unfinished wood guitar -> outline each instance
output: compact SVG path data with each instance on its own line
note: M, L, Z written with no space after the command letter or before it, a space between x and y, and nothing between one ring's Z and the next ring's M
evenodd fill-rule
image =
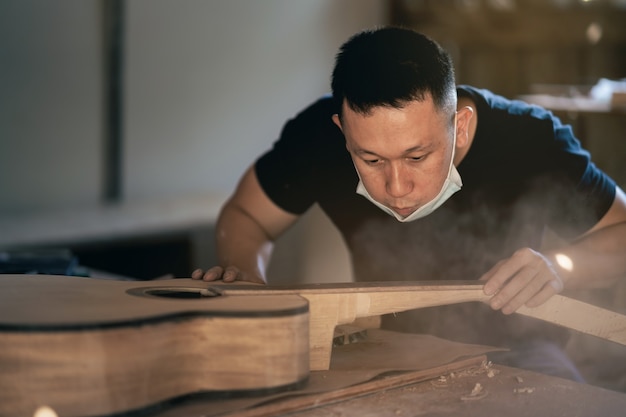
M241 393L264 393L298 387L306 382L310 370L329 369L334 327L361 318L426 307L474 301L487 302L480 283L474 282L327 284L283 288L243 284L228 284L179 279L143 282L98 280L85 278L35 275L0 275L0 415L31 415L38 406L49 405L64 417L105 415L136 410L196 393L236 394ZM626 317L594 306L561 296L555 296L537 309L520 308L521 313L626 345Z
M296 295L218 297L207 300L182 289L179 297L135 296L131 292L142 283L59 276L0 275L0 416L31 416L39 406L50 406L61 417L98 416L138 410L196 393L205 393L218 395L265 394L298 387L305 383L309 373L308 300ZM167 285L190 285L192 280L179 282L172 280Z

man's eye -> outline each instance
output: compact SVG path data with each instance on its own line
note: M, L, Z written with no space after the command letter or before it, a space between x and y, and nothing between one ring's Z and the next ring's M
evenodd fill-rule
M408 159L413 162L417 162L423 160L424 158L424 156L416 156L412 157L409 157Z
M375 165L380 162L380 159L365 159L364 162L369 165Z

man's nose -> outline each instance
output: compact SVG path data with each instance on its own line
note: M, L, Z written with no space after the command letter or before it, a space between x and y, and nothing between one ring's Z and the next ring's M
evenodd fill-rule
M392 164L389 169L386 175L387 176L386 183L386 190L389 195L395 198L397 198L405 196L411 192L413 188L413 184L409 173L403 168L401 164Z

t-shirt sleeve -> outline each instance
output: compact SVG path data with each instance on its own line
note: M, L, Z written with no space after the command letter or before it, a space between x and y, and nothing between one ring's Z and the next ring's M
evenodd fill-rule
M590 229L606 214L614 199L616 184L608 175L594 164L591 154L581 146L570 125L564 123L551 112L543 108L516 100L509 100L487 91L464 86L459 93L468 95L477 103L479 118L484 126L489 126L488 132L483 129L482 134L488 138L489 147L483 146L480 151L486 155L486 161L499 168L494 172L502 177L491 181L502 184L506 187L517 187L523 210L533 213L533 222L539 216L544 224L565 239L574 239Z
M550 222L553 228L557 233L565 238L573 238L591 229L606 213L610 207L615 197L616 184L613 179L595 165L589 152L581 147L580 143L575 137L570 126L562 124L558 119L553 118L554 132L554 164L565 173L563 177L565 183L573 192L564 193L559 205L550 214Z
M279 139L274 143L272 148L260 157L255 164L255 170L260 184L266 194L276 205L293 214L302 214L310 208L316 200L315 189L316 185L315 172L319 170L320 153L324 150L323 143L329 132L336 128L332 123L331 117L332 111L328 109L332 102L327 98L322 98L287 122L281 132Z

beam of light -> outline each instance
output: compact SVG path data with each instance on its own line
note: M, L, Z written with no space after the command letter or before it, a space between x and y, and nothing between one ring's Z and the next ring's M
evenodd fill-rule
M567 271L572 271L573 269L573 262L569 256L560 253L555 255L555 259L558 265L562 268Z

